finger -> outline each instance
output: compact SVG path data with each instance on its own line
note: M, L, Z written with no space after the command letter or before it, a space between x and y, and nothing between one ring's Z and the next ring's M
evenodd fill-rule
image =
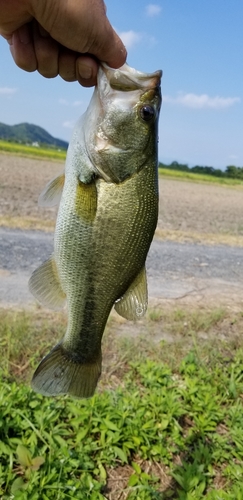
M85 87L90 87L96 85L97 81L98 65L97 61L93 57L86 55L81 55L77 58L76 63L76 70L77 78L80 84Z
M10 45L10 50L13 58L17 66L26 71L31 72L35 71L37 68L37 62L33 42L30 24L26 24L14 32L11 37L8 41Z
M49 35L38 23L34 22L33 25L33 39L35 52L37 63L37 69L39 73L43 76L47 78L55 78L58 74L58 60L59 52L58 43L49 36Z
M112 37L114 42L110 41L107 45L100 46L96 52L92 51L96 56L100 60L107 63L110 67L115 68L120 68L126 62L127 54L126 48L116 33L114 32Z
M67 49L62 48L59 52L59 75L66 81L70 82L78 80L81 85L85 87L90 87L96 85L97 81L98 64L93 57L84 55L79 55L76 53Z
M74 52L70 50L64 48L60 48L59 52L58 69L59 74L64 80L68 82L72 82L77 80L76 69L76 64L77 54Z

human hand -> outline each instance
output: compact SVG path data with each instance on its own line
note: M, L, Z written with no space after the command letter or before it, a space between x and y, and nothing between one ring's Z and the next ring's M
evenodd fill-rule
M53 0L0 0L0 34L9 42L12 55L15 62L20 68L30 72L37 70L43 77L52 78L59 74L63 79L70 82L78 80L81 85L88 87L96 84L99 61L103 61L113 68L117 68L124 64L126 59L126 50L122 42L112 27L106 15L104 0Z

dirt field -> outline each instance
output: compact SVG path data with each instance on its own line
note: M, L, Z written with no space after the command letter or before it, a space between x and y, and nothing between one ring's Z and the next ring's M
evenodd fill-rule
M243 245L243 187L232 187L168 179L160 177L160 213L158 227L158 232L162 231L162 234L173 237L173 232L175 239L188 239L211 242L238 245Z
M168 179L160 177L160 212L157 232L157 236L176 241L194 241L210 243L222 243L239 246L243 246L243 187L230 187ZM30 159L10 155L0 154L0 225L19 228L53 229L56 215L56 209L45 209L38 207L37 200L42 189L48 181L62 171L64 165L62 163Z
M9 155L0 154L0 224L6 226L23 228L24 227L28 228L38 226L35 228L47 228L54 225L56 214L56 209L45 209L38 207L38 197L43 188L48 181L62 171L64 167L63 163L30 159Z

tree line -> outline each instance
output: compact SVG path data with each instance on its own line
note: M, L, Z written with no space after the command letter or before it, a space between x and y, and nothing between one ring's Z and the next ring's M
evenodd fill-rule
M197 165L191 168L186 164L182 164L174 160L171 164L167 165L163 163L159 162L159 168L166 169L195 173L204 174L210 175L218 177L225 177L230 178L239 179L243 180L243 167L238 167L231 165L227 166L224 172L222 169L216 169L210 166L201 166Z

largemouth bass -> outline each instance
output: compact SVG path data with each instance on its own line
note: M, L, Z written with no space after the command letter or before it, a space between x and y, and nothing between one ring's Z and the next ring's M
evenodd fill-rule
M50 182L39 198L42 205L51 206L60 201L55 230L53 255L34 272L29 281L30 290L43 305L54 308L60 308L67 302L68 323L65 336L40 363L33 376L32 385L33 389L45 395L71 394L76 397L92 397L101 373L101 340L108 317L113 306L119 315L134 321L144 316L147 306L147 288L145 262L157 223L158 211L158 147L158 121L161 102L160 83L162 72L158 71L152 74L141 73L125 65L117 71L101 64L98 75L98 82L87 110L76 125L68 150L64 174Z

